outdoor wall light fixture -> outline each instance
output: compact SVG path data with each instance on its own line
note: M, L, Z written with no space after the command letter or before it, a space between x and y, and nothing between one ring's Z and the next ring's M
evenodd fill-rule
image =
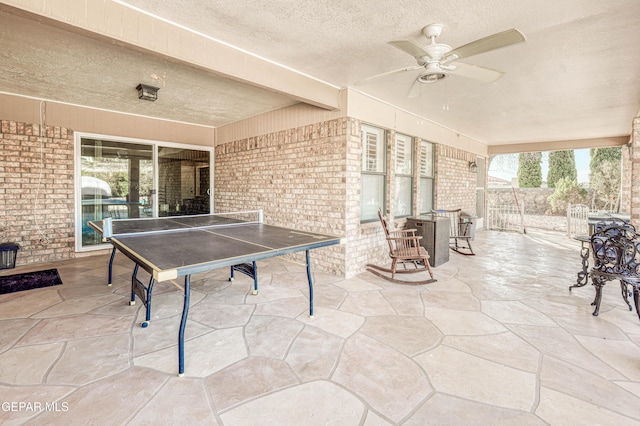
M152 86L143 84L139 84L136 88L138 92L138 97L143 100L154 101L157 99L157 92L160 88Z
M475 162L469 162L469 171L472 173L477 173L478 169L477 163Z

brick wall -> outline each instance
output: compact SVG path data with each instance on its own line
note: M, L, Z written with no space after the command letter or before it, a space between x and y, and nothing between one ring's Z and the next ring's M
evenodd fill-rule
M624 146L621 149L621 178L620 201L620 212L630 212L630 198L632 183L632 167L631 150ZM637 137L640 138L640 126L636 129ZM637 123L640 124L640 118Z
M17 242L21 247L16 260L17 265L66 259L74 256L74 140L72 131L64 128L44 126L41 139L39 125L2 120L0 138L0 242Z
M455 148L438 144L436 147L436 158L435 195L435 208L440 209L454 209L461 208L465 213L476 214L476 175L469 170L469 163L476 161L476 156L468 152Z
M217 145L215 152L215 188L214 203L216 212L264 209L266 223L337 235L346 237L346 245L328 248L312 256L313 266L332 273L349 277L364 271L367 263L386 265L390 262L387 244L380 224L376 222L361 224L360 219L361 163L361 122L347 117ZM475 213L475 175L469 172L468 162L475 161L475 156L457 149L442 147L436 151L436 170L444 175L438 188L442 196L441 208L461 208L470 213ZM387 210L393 211L395 148L394 131L387 131ZM404 225L401 219L397 226Z
M634 225L639 226L640 224L640 117L636 117L633 121L631 139L631 146L632 146L629 170L630 181L629 196L629 211L631 216L631 220Z
M343 118L235 141L217 146L215 150L214 184L214 204L216 212L264 209L264 219L266 223L278 226L294 227L298 229L341 236L345 236L347 166L346 161L346 142L350 127L350 119ZM312 257L313 266L337 275L345 275L345 245L314 250Z
M351 118L341 118L217 145L215 152L214 185L214 205L216 211L231 211L264 208L267 223L346 237L347 244L318 250L312 257L314 267L337 275L352 276L363 271L367 263L388 264L389 258L381 227L378 223L360 224L361 155L361 121ZM39 225L45 236L40 235L34 223L34 203L40 167L39 125L2 121L0 156L0 227L4 229L1 241L17 241L22 248L18 255L17 264L51 261L74 257L74 141L72 130L45 126L43 138L43 173L36 210ZM476 157L462 150L436 145L436 207L441 208L460 208L471 213L475 211L475 176L468 171L468 163ZM393 175L390 171L388 190L389 210L393 211L392 199ZM393 144L389 143L389 167L391 171L395 162ZM391 130L388 137L394 141Z

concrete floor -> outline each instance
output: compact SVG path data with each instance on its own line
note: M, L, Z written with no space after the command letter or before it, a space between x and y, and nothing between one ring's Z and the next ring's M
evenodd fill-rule
M530 230L526 235L481 231L476 236L474 258L452 253L449 262L434 269L437 282L421 286L392 284L367 272L346 280L315 271L315 316L309 319L305 268L279 259L259 262L260 293L251 296L251 280L241 274L230 284L226 269L192 277L192 304L187 331L185 378L177 377L177 336L183 299L181 291L170 283L158 283L154 291L152 321L148 328L139 327L145 316L141 304L128 305L132 263L118 254L113 287L106 286L107 256L96 256L0 271L0 275L53 267L59 269L64 285L0 296L0 424L32 424L347 425L486 425L637 424L640 419L640 320L624 304L617 284L607 284L599 317L592 317L594 291L591 285L568 292L580 266L579 244L560 234Z

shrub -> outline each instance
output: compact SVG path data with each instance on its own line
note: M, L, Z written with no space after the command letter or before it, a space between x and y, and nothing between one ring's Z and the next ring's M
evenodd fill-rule
M564 214L569 204L586 204L587 192L584 188L580 187L576 180L568 177L559 179L556 183L555 190L548 198L552 213L557 214Z

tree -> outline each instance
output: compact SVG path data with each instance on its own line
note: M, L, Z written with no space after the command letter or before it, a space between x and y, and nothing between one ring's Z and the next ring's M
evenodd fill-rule
M570 180L577 181L577 170L575 162L575 154L573 150L568 150L566 151L554 151L549 153L549 168L547 178L547 186L551 188L555 188L559 180L565 178L569 178Z
M580 187L576 180L565 176L557 181L554 193L549 196L548 199L552 213L559 213L564 214L566 211L569 204L584 204L587 194L586 189Z
M594 174L600 167L603 163L609 161L620 162L621 158L622 152L620 147L607 147L605 148L594 148L590 149L590 187L592 186L591 183L592 177Z
M593 190L592 206L590 207L594 210L598 210L617 211L619 206L619 201L621 177L621 164L620 160L608 160L600 163L597 169L592 171L590 175L590 186Z
M518 157L518 183L521 188L539 188L542 183L542 170L541 166L542 154L541 152L534 152L532 153L520 153Z
M595 210L600 210L617 211L619 204L619 199L621 180L621 163L622 151L620 147L608 147L604 148L594 148L590 150L590 164L589 187L593 189L591 208Z

